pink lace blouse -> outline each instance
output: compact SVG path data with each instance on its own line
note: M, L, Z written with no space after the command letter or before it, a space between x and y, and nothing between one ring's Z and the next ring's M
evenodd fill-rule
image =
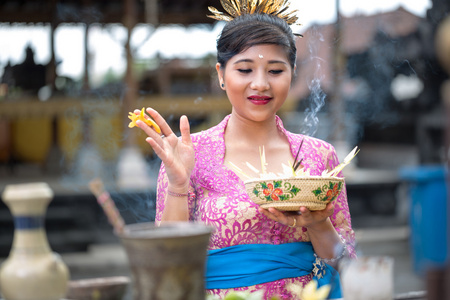
M209 249L216 249L241 244L252 244L256 243L275 244L304 241L309 241L306 228L291 228L269 219L258 212L258 206L251 201L246 193L243 181L229 168L223 164L225 153L224 133L230 116L227 116L221 123L207 130L192 135L195 150L196 160L195 166L191 175L191 187L195 195L189 199L190 219L213 226L216 230L211 236ZM277 127L289 140L292 155L296 154L301 141L304 138L301 154L303 159L302 165L310 171L311 175L320 175L324 169L331 169L339 163L334 149L330 144L315 138L291 133L284 129L281 119L277 117ZM335 209L331 219L332 223L348 244L347 248L351 256L355 256L354 245L354 233L352 229L345 186L335 202ZM288 278L253 286L234 289L239 290L253 291L263 289L265 294L265 300L275 295L282 299L296 299L291 290L290 285L298 285L303 286L311 280L312 274L296 278ZM160 170L157 186L156 224L160 224L168 182L163 164ZM229 290L214 289L206 292L223 297Z

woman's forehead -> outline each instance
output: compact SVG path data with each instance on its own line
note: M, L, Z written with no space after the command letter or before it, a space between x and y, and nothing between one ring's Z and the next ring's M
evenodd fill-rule
M268 44L263 44L259 45L255 45L251 46L245 50L233 56L229 61L233 63L240 62L248 62L269 61L272 63L278 62L279 63L288 63L288 55L283 47L278 45Z

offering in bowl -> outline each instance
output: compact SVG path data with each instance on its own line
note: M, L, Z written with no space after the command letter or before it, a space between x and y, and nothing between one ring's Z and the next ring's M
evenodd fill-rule
M309 170L298 169L302 160L297 162L298 152L294 163L290 167L282 164L284 173L280 174L269 173L265 170L267 164L265 158L264 149L260 150L261 164L262 173L248 163L246 163L249 168L259 175L258 177L251 177L244 173L239 167L232 163L229 164L234 170L247 178L244 182L245 188L251 200L263 208L268 208L273 207L283 211L297 211L303 206L313 211L325 209L326 205L337 198L344 186L344 177L338 177L339 172L355 157L358 151L356 146L347 156L342 163L337 166L332 170L324 170L321 175L317 176L311 175Z
M283 211L296 211L302 206L306 207L310 210L321 210L325 208L328 203L335 200L341 191L344 185L344 178L332 177L311 176L309 177L288 177L256 178L247 180L244 182L246 190L251 200L263 208L273 207Z

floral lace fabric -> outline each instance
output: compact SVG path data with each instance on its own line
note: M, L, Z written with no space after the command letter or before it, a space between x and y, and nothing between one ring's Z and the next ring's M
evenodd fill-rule
M229 168L223 164L225 153L224 133L230 116L227 116L221 123L207 130L192 135L196 156L196 163L191 176L191 187L195 196L189 198L190 220L212 225L216 230L211 235L209 249L216 249L241 244L277 244L309 240L306 228L291 228L269 219L258 212L258 206L251 201L246 193L243 181ZM315 138L289 132L284 129L281 119L277 116L277 127L286 136L289 141L293 157L297 153L300 142L304 138L302 149L303 165L306 169L310 169L311 175L320 175L324 169L331 169L338 165L338 159L334 149L330 144ZM331 220L337 231L346 241L350 256L355 257L354 242L354 233L352 229L345 186L335 202L335 209ZM303 286L311 280L312 274L296 278L288 278L253 286L234 289L239 290L253 291L263 289L265 294L265 300L275 295L282 299L297 299L290 291L289 285L294 284ZM160 170L157 187L156 224L160 223L167 191L167 178L163 164ZM215 289L206 291L211 294L219 295L223 297L229 290Z

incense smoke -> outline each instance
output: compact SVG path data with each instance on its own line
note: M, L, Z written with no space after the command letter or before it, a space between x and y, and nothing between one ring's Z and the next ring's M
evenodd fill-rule
M305 115L303 127L301 133L307 135L312 136L316 133L319 121L317 114L324 105L326 95L321 88L320 84L321 78L314 78L308 85L311 92L308 99L309 103L309 107L305 111Z
M317 132L319 120L317 115L321 108L324 106L325 102L326 95L321 88L321 82L324 77L319 75L321 68L321 62L323 59L317 56L318 52L319 44L317 43L324 41L323 35L316 29L316 26L313 26L311 32L312 36L310 40L309 47L310 58L308 59L315 64L315 68L314 72L313 77L308 84L308 87L310 91L310 95L308 99L309 106L305 110L305 116L301 133L306 135L313 136Z

